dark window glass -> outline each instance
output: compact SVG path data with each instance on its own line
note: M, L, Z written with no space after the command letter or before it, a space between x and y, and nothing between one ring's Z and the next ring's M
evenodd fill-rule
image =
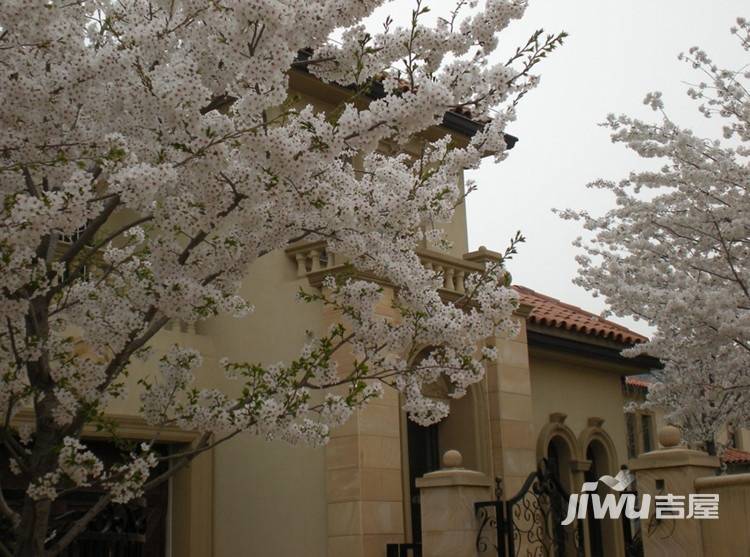
M652 439L653 433L653 416L649 415L641 415L641 425L642 443L643 451L646 452L653 450L653 443Z
M634 458L638 456L637 444L636 415L633 413L626 413L625 417L626 421L627 448L628 458Z
M602 520L594 518L593 509L593 503L589 497L588 504L587 519L589 534L589 543L592 557L605 557L603 539L602 524ZM596 482L604 471L598 468L602 465L597 461L595 453L590 444L586 451L586 456L587 460L591 461L591 467L584 474L585 482Z
M167 528L167 513L169 494L169 482L164 482L158 486L148 491L145 495L126 504L110 504L93 520L67 549L62 552L62 557L164 557L166 550ZM82 488L57 498L51 505L49 546L99 500L103 492L94 488ZM24 499L24 486L20 479L11 473L7 464L10 455L0 446L0 480L5 498L11 507L20 513ZM112 444L101 441L84 440L84 444L108 465L121 461L121 451ZM10 524L0 519L0 539L12 543L13 531ZM155 477L167 470L167 463L163 462L151 473ZM166 444L156 447L161 454L166 454L169 448Z
M409 479L411 503L410 507L412 524L412 543L421 543L421 512L419 491L415 484L416 479L427 473L440 469L440 456L438 442L438 425L436 424L426 427L417 424L407 418L408 451L409 455Z

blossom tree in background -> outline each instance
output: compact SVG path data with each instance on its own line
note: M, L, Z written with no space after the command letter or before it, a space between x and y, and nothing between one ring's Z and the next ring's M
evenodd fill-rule
M71 0L4 0L0 5L0 192L3 225L0 229L0 436L12 469L28 488L19 512L0 495L0 514L14 526L15 540L1 542L0 552L19 555L59 555L109 502L126 502L168 478L199 453L241 432L311 444L325 443L329 432L389 384L402 392L411 419L430 424L446 415L447 406L422 396L422 386L446 374L456 397L481 378L483 360L496 357L492 349L477 350L486 338L513 332L511 314L516 302L501 263L468 280L466 297L452 304L439 297L440 277L422 267L413 249L426 239L439 239L427 224L448 221L464 195L458 186L461 170L476 167L484 155L505 158L504 130L519 99L538 82L531 70L565 36L536 36L505 63L489 63L501 30L524 14L524 0L488 0L479 10L463 1L435 25L424 23L427 6L417 1L410 25L402 29L387 21L382 33L370 35L361 23L383 0ZM358 272L379 276L396 288L399 319L391 322L374 315L381 287L361 280L330 279L323 290L302 297L338 310L346 319L301 348L297 360L270 365L221 360L240 396L194 387L194 376L202 372L201 354L191 346L176 346L164 355L150 352L149 341L172 319L190 323L226 313L244 317L253 307L236 293L248 265L265 254L302 240L322 240ZM124 380L130 368L157 358L160 374L138 383L143 418L155 429L155 438L125 452L119 462L105 465L82 439L83 428L117 429L107 416L108 405L124 395ZM324 82L346 85L352 97L327 114L288 97L288 70L303 67ZM53 533L49 523L52 500L79 488L96 488L105 494L69 530ZM440 123L447 110L460 110L487 124L463 147L446 138L428 140L421 132ZM157 455L153 444L160 428L177 426L201 433L191 450L168 457ZM377 149L383 143L420 145L421 156L383 156ZM13 424L17 411L33 408L34 428L19 431ZM333 355L345 348L356 357L352 369L336 370ZM157 463L172 458L168 473L154 475ZM413 358L424 345L435 347L426 359ZM377 82L383 93L360 103ZM344 29L340 45L328 41L332 33Z
M649 94L644 101L663 116L658 124L610 114L605 125L612 129L612 140L626 145L641 157L663 164L660 170L635 172L622 182L598 181L589 186L609 190L615 195L617 207L599 218L576 210L563 212L562 217L581 220L593 234L591 241L576 243L584 248L576 283L604 298L615 314L644 320L657 329L652 340L631 350L629 354L648 353L661 359L665 368L655 371L658 382L650 389L647 404L668 410L667 419L683 427L686 440L715 451L716 435L725 425L746 426L750 424L750 100L748 66L738 71L721 69L697 46L679 57L702 74L703 81L687 90L705 117L722 121L723 139L703 139L672 121L665 112L660 93ZM750 24L741 17L732 29L745 51L750 50Z

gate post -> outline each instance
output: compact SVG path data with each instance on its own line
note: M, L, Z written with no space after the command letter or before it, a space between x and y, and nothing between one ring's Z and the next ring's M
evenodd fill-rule
M416 485L420 489L422 534L422 550L424 557L476 557L477 523L474 502L490 499L492 481L480 472L461 468L462 456L458 451L450 450L443 455L441 470L429 473L416 480Z
M681 447L681 432L675 426L666 426L659 431L659 442L665 448L645 453L638 458L630 460L629 467L635 473L638 493L642 496L648 493L651 498L648 518L641 519L641 533L645 557L669 557L677 555L703 556L702 520L683 518L656 518L654 497L658 495L671 495L685 497L680 500L685 506L685 517L688 517L688 507L689 495L696 493L695 480L700 477L713 476L720 465L718 457L710 456L705 452Z

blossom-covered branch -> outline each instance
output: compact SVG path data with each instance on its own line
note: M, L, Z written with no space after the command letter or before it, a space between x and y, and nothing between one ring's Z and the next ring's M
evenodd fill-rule
M58 555L109 501L126 502L160 479L148 480L159 460L153 449L162 428L176 426L202 433L192 448L175 456L171 474L200 452L243 432L316 445L386 384L402 391L410 416L424 424L444 417L447 408L422 396L422 386L446 374L457 397L481 377L483 361L495 354L482 346L486 338L514 332L510 317L516 302L501 264L467 283L468 294L458 307L440 298L438 277L424 269L413 250L426 240L442 240L433 223L448 222L464 196L459 176L491 153L500 161L506 156L505 126L515 118L514 103L538 82L529 70L561 42L562 36L532 41L506 64L491 64L501 30L524 14L525 0L487 0L481 10L463 3L435 26L425 25L426 1L419 2L407 27L386 24L380 34L369 34L361 23L382 0L211 0L89 0L82 2L7 0L0 3L0 190L3 225L0 229L0 403L2 443L26 489L14 550L19 555ZM166 354L152 354L152 340L170 320L193 324L223 314L248 316L253 305L238 294L250 263L301 238L324 240L362 276L377 276L396 292L393 321L376 316L375 304L383 295L373 283L332 278L323 290L302 296L339 312L343 321L302 348L297 359L272 365L224 361L223 370L240 384L239 395L194 386L194 375L201 373L202 355L192 346L176 346ZM142 414L155 436L123 452L120 463L103 463L83 441L85 427L98 426L117 433L107 414L112 402L125 396L125 375L145 362L159 360L159 373L138 383ZM106 495L64 535L47 532L51 501L82 487L101 489ZM304 70L327 85L352 94L325 113L289 94L289 72ZM425 133L456 107L471 107L471 118L486 125L460 147L448 136L435 138ZM334 355L344 349L355 356L353 369L337 370ZM21 410L32 411L33 426L19 429L14 422ZM417 362L413 355L428 345L432 355ZM341 45L328 40L337 29L344 29ZM385 156L385 144L403 154Z

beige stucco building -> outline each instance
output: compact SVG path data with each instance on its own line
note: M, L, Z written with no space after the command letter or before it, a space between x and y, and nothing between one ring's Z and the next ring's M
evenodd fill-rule
M297 448L250 437L238 437L196 460L172 485L171 547L173 555L355 557L383 557L387 544L419 540L419 496L414 479L438 466L439 454L450 448L462 452L465 466L502 479L505 493L514 494L542 457L553 460L566 487L576 491L587 474L614 473L627 458L622 377L647 371L653 362L620 358L618 350L641 339L637 334L571 306L520 287L522 305L516 316L522 333L514 340L496 340L501 359L487 370L487 377L463 399L451 401L451 415L439 425L427 429L408 423L396 392L390 392L335 431L325 449ZM208 383L221 382L215 359L221 356L270 362L294 358L308 331L319 331L338 318L318 306L294 302L298 288L315 288L323 276L336 270L338 263L322 243L293 245L284 252L270 253L249 268L243 291L255 306L255 314L244 320L217 318L190 331L176 324L158 340L162 346L187 336L204 350L206 364L202 375ZM453 223L444 223L454 247L447 254L425 247L420 253L425 264L445 273L445 296L459 294L466 274L479 270L497 255L486 249L468 252L465 208L459 207ZM293 72L291 85L305 102L312 102L323 109L343 98L344 92L321 84L303 72ZM478 126L459 114L447 114L444 125L433 133L451 133L460 143ZM623 554L621 525L610 524L599 534L610 555ZM392 311L386 298L380 311Z
M616 472L628 460L623 377L648 371L655 364L647 358L624 359L619 350L643 339L635 333L578 308L519 286L522 305L515 316L522 330L516 339L494 339L501 358L486 370L486 377L462 399L450 401L451 415L440 424L425 429L407 421L396 392L391 391L334 432L326 448L302 448L240 435L197 458L169 483L163 535L167 553L177 557L277 556L282 557L384 557L386 544L419 541L419 493L414 480L439 466L439 457L448 448L462 452L464 466L501 480L505 495L514 495L541 459L548 459L565 488L576 492L587 477ZM198 379L200 386L213 385L229 391L237 387L223 377L218 364L219 357L268 363L295 358L309 331L322 331L338 318L318 305L295 302L297 290L316 288L325 274L336 272L340 262L320 242L290 246L287 250L267 254L249 268L241 291L256 308L247 319L216 318L195 327L173 322L154 342L157 351L179 341L200 348L205 360ZM447 253L425 247L419 252L424 264L444 273L444 296L460 296L465 275L479 271L498 255L484 248L469 252L465 208L460 206L452 223L443 224L454 247ZM301 99L325 110L345 97L346 91L322 84L303 71L291 70L291 86ZM622 524L606 520L594 530L587 526L586 552L590 555L624 555ZM147 439L150 430L136 417L138 403L135 385L131 397L111 407L121 424L120 435ZM448 113L443 125L430 133L452 135L460 143L480 127L463 115ZM160 436L166 450L178 451L194 438L191 433L174 430ZM128 381L134 382L155 369L135 368ZM388 315L390 293L387 289L379 311ZM445 396L437 386L433 396Z
M457 448L464 457L464 466L502 479L505 494L514 495L542 457L553 461L566 488L576 492L587 476L614 473L627 462L624 376L648 371L651 361L622 359L618 350L638 339L637 335L570 306L520 287L522 305L516 317L521 325L521 334L513 340L497 339L500 360L487 370L487 375L465 398L451 401L451 415L435 427L423 428L407 421L396 392L389 392L333 433L330 443L323 449L302 448L241 436L202 456L172 484L173 513L190 515L172 520L173 554L231 556L235 555L384 556L386 544L418 540L419 497L414 479L438 467L441 452ZM166 344L186 336L204 346L207 369L202 373L214 381L215 358L222 354L269 362L293 358L308 329L320 329L335 318L319 308L292 302L299 286L311 288L333 265L323 245L294 246L285 253L271 254L248 270L253 286L248 295L256 305L255 315L244 321L217 319L192 332L174 327L159 340ZM491 253L482 250L460 257L423 250L424 262L466 273ZM601 544L622 554L623 541L620 523L602 524ZM382 312L389 312L389 303L382 303Z
M389 392L334 432L330 443L323 449L302 448L241 436L200 457L174 484L172 497L190 499L190 529L186 531L173 519L174 546L193 555L237 555L384 556L386 544L418 540L419 496L414 479L438 467L441 452L457 448L464 457L464 466L502 479L506 495L514 495L541 458L548 458L558 470L563 485L576 492L586 477L616 472L627 460L623 376L647 371L652 361L622 359L618 350L638 339L637 335L574 307L520 287L522 305L516 317L521 325L521 334L513 340L496 340L500 358L465 398L451 401L451 415L435 427L423 428L407 421L396 392ZM228 354L270 362L293 357L308 329L324 327L334 317L315 307L291 302L298 287L311 288L332 265L323 245L296 246L258 262L248 273L259 286L248 293L256 305L256 315L242 322L217 319L192 332L174 329L164 334L165 344L189 334L205 344L207 367L214 356ZM467 272L483 258L493 254L481 250L460 258L424 249L423 259L432 265ZM601 546L624 555L621 523L602 524ZM389 303L382 303L382 312L389 312ZM191 485L189 494L179 491Z

